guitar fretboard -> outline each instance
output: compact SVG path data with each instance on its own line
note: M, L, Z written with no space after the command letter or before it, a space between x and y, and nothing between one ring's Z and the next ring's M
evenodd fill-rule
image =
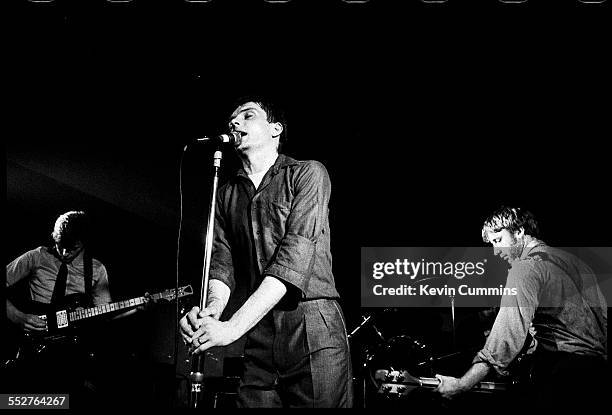
M68 313L70 321L77 321L92 317L141 305L146 303L147 301L146 297L142 296L127 300L76 310ZM155 301L163 298L168 299L175 299L175 295L174 290L168 290L164 292L149 295L150 300ZM178 293L180 298L181 297L192 293L191 286L181 287Z
M411 388L418 387L425 387L430 388L437 387L440 382L438 378L422 377L417 377L413 376L407 371L399 371L395 370L391 371L383 369L375 371L375 379L381 382L379 386L379 393L390 395L406 396L410 392ZM491 382L485 381L479 383L472 388L475 391L485 392L494 391L504 391L508 389L509 384L502 382Z
M137 306L144 304L146 301L144 296L135 298L103 305L77 310L69 313L70 319L71 321L75 321L96 316Z

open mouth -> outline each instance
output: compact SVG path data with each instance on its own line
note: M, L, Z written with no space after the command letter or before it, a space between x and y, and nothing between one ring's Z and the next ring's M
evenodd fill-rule
M241 145L244 138L247 134L246 132L237 130L233 130L232 132L235 136L236 132L239 136L239 139L237 136L234 144L237 148L238 147Z
M235 133L238 133L240 136L241 142L242 140L247 134L246 132L237 130L232 131Z

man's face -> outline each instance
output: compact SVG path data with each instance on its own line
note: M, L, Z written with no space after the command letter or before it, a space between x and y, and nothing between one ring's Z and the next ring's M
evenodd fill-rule
M266 113L258 104L251 102L247 102L236 109L231 116L229 124L230 130L240 132L242 137L242 141L238 149L244 152L250 149L270 149L276 151L278 144L279 136L282 131L282 126L278 123L272 123L268 122Z
M60 244L56 243L56 249L58 253L64 262L70 262L77 257L83 248L83 244L79 241L72 246L67 247Z
M507 229L503 229L498 232L487 232L488 239L494 248L494 254L499 256L503 259L510 263L519 258L522 253L523 247L523 242L522 233L518 232L511 233Z

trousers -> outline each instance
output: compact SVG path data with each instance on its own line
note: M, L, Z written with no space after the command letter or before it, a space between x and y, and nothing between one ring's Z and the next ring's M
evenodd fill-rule
M245 346L244 372L239 386L237 407L349 407L353 405L352 371L349 347L343 314L337 301L332 299L318 299L298 303L294 310L272 310L249 332Z

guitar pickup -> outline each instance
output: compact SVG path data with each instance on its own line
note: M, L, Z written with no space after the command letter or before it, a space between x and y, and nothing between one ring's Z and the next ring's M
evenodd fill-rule
M56 316L57 328L64 328L68 326L68 317L67 312L66 310L62 310L57 312L56 311Z

